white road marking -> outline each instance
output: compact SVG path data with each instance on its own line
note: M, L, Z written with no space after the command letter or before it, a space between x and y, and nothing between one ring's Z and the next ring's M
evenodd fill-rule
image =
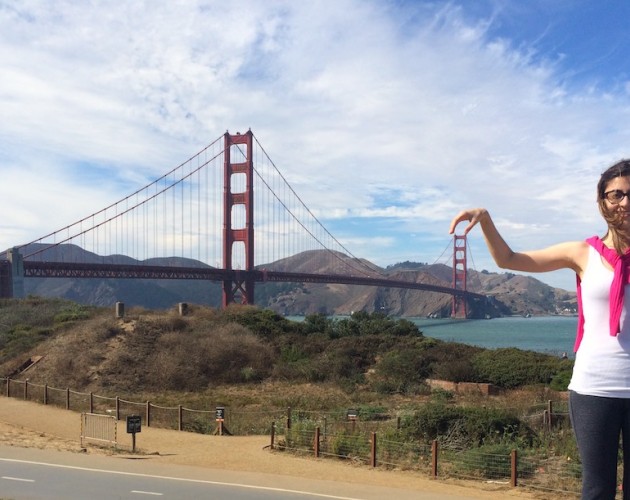
M2 476L2 479L9 480L25 482L35 482L35 480L30 479L13 477L7 476Z
M159 496L163 496L163 494L158 492L150 492L138 490L131 490L131 493L148 495Z

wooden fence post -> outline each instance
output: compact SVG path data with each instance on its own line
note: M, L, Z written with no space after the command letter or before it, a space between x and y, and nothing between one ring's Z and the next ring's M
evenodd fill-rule
M547 409L548 413L548 430L552 431L553 421L553 402L550 400L548 400L548 405Z
M9 397L10 397L10 385L11 379L9 378L7 378L6 391L6 396Z
M115 399L115 410L116 420L119 421L120 419L120 401L119 396L116 396Z
M90 413L94 413L94 405L93 394L91 391L89 394L89 411Z
M270 449L272 450L274 449L275 431L275 422L272 422L271 429L271 438Z
M517 461L518 461L517 450L516 451L515 449L511 451L511 486L516 488L517 484L517 478L518 474Z
M70 408L70 389L68 388L66 388L66 409L69 410Z
M320 428L319 426L315 428L314 445L314 449L315 457L319 459L320 453Z
M183 408L181 404L179 405L178 406L178 430L181 431L182 431L183 427Z
M150 401L147 401L146 404L146 423L147 427L150 427L151 413L151 405Z
M432 443L432 477L436 478L438 475L438 444L437 440L433 440Z
M371 466L376 468L377 464L377 433L372 431L371 436Z
M48 404L48 387L47 383L44 387L43 404L46 405Z
M28 378L24 383L24 397L23 395L24 400L28 400Z
M287 410L286 427L287 429L291 429L291 407L288 407Z

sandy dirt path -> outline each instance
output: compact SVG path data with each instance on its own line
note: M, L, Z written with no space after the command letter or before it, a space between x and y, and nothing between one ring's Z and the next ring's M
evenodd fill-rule
M172 464L230 471L240 471L259 474L258 482L280 482L289 486L297 484L296 480L310 479L355 484L358 491L368 485L400 489L397 500L413 497L413 492L418 492L418 498L445 499L457 498L466 499L507 499L511 498L528 499L543 497L524 490L503 485L444 480L433 480L415 472L383 470L332 459L317 459L313 457L302 457L269 449L270 436L214 436L145 427L136 436L136 456L131 455L131 435L126 433L125 421L118 423L118 440L120 447L116 452L93 446L81 447L80 432L81 414L66 410L11 398L0 397L0 445L66 451L91 454L108 455L118 458L135 458L139 456L156 464Z

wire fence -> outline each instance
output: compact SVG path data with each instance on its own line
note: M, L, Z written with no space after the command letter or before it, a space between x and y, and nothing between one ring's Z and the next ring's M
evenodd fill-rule
M580 464L558 457L546 457L536 456L532 452L512 450L502 453L489 453L477 448L464 449L439 444L438 439L428 443L395 441L381 437L378 431L366 432L363 426L345 424L346 430L341 429L342 425L336 425L337 432L325 431L313 422L293 422L290 427L282 424L276 427L272 435L272 448L323 457L344 458L356 463L374 467L408 470L414 470L433 478L462 479L556 493L568 497L579 497L581 485L581 475Z
M198 410L181 406L161 406L149 401L139 402L41 385L24 380L0 378L4 387L3 395L84 413L109 415L120 421L131 415L141 415L145 426L209 434L260 435L271 434L271 448L319 457L334 457L373 467L410 470L435 478L455 478L556 493L570 498L579 496L581 484L581 465L564 457L539 455L530 450L503 450L491 454L480 448L464 448L446 439L438 439L427 443L395 441L389 437L401 426L401 417L378 414L362 415L360 419L355 410L328 412L317 412L292 409L269 411L242 411L218 406L213 409ZM524 418L547 432L568 421L566 408L550 404L536 407Z

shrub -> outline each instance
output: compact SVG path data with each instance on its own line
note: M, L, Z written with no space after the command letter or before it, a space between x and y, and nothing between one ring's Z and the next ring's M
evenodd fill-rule
M332 437L331 450L334 455L344 458L354 458L352 457L363 458L370 455L370 443L363 434L342 432Z
M471 362L477 374L477 381L488 382L504 388L510 389L529 384L549 384L553 377L560 370L561 360L552 357L547 355L530 351L525 351L514 348L504 348L506 349L485 350L475 355Z
M435 403L446 403L451 401L454 399L454 395L452 391L445 390L440 388L436 388L431 391L431 401Z
M334 327L334 320L323 314L314 314L312 315L307 315L301 325L301 331L307 335L315 333L321 333L331 337Z
M364 335L373 335L412 336L421 337L422 335L417 326L408 320L391 318L382 313L377 312L369 313L360 311L352 314L350 318L339 320L333 323L333 329L332 333L333 337L340 337Z
M471 363L470 359L459 359L449 362L436 363L432 366L433 370L433 378L449 381L457 383L462 382L475 382L477 377L475 370Z
M402 420L401 431L410 439L420 439L428 442L438 438L451 447L455 448L478 447L482 445L505 442L532 443L532 431L516 417L506 410L474 407L469 408L449 406L440 402L427 404Z
M572 369L563 369L563 370L555 374L552 379L550 385L550 389L557 391L567 391L572 375Z
M299 330L299 326L276 313L267 309L263 310L253 307L230 307L225 311L224 318L224 322L235 322L243 326L258 336L265 338L273 338L288 332L294 332Z
M301 421L292 423L291 428L287 428L285 432L285 443L287 448L294 449L305 450L309 451L314 449L314 444L315 430L317 426L315 421L303 420Z
M487 479L494 479L509 478L511 475L511 455L512 447L506 444L493 444L464 450L460 453L454 459L455 468L464 474Z
M476 354L483 352L483 348L450 342L434 342L423 346L427 351L427 356L430 356L431 361L431 377L454 382L478 382L477 375L472 363L472 360Z
M70 301L58 299L44 299L36 297L29 297L25 299L0 299L0 348L2 352L0 358L0 364L13 358L22 355L44 340L56 333L60 324L76 320L87 319L96 309L76 304Z
M421 392L425 385L425 380L430 374L430 368L431 360L422 349L416 348L402 350L396 349L385 353L377 362L373 376L373 387L381 393L397 393L412 394Z
M84 320L90 318L90 311L87 306L71 303L67 305L54 316L54 323L63 323L71 321Z

